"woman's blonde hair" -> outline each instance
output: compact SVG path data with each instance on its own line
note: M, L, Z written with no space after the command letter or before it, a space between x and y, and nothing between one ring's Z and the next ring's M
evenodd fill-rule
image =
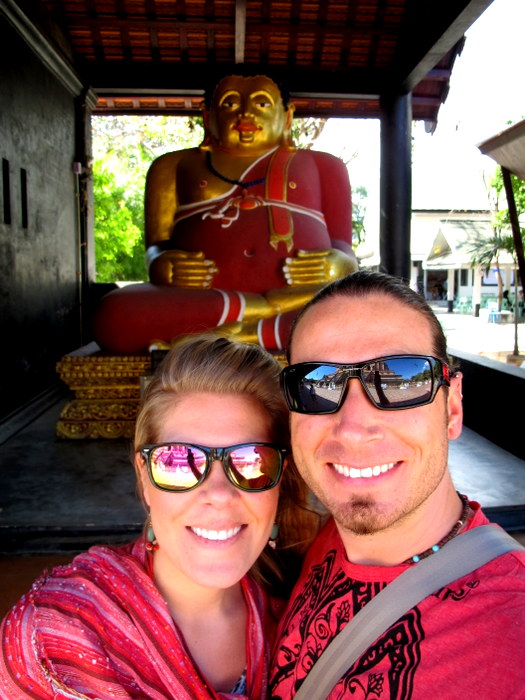
M241 394L254 398L262 405L269 415L272 441L284 447L290 447L288 413L279 386L280 364L272 355L258 345L238 342L208 334L185 337L169 351L147 386L135 426L134 451L136 456L143 445L157 442L161 433L164 417L180 397L189 393L202 392L221 394ZM279 505L276 520L278 527L278 540L275 550L267 546L252 569L252 574L274 594L286 596L298 573L303 554L319 529L320 517L310 503L310 493L290 457L280 483ZM142 496L141 458L134 459L138 487Z

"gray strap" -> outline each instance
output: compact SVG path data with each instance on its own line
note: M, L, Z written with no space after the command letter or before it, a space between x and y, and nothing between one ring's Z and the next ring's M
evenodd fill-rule
M325 700L336 683L352 665L377 638L405 613L427 596L500 555L515 549L524 549L517 541L496 525L483 525L465 532L448 542L442 549L401 574L363 607L327 647L309 672L295 696L295 700Z

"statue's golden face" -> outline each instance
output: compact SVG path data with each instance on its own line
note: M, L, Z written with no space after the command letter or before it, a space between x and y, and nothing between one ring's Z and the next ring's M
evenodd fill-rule
M238 76L228 76L219 82L214 94L209 114L208 126L210 134L223 149L250 153L269 150L280 142L287 126L288 113L284 108L279 88L272 80L265 76L246 77Z

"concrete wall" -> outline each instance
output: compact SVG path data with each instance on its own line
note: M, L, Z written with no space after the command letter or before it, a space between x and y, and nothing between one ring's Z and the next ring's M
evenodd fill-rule
M525 394L525 369L517 367L477 355L450 348L448 353L456 359L463 374L463 390L464 424L487 439L521 459L525 459L525 426L523 405Z
M79 346L78 253L75 183L72 167L74 158L75 112L74 99L39 60L5 18L0 15L0 157L2 161L0 200L0 322L1 326L0 375L0 417L10 413L56 381L55 363L64 354Z

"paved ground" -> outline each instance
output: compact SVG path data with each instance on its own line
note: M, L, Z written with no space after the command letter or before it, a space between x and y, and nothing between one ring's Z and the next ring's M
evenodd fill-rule
M511 323L488 323L486 314L477 317L446 312L446 308L441 306L433 306L434 310L438 316L446 334L449 348L455 348L475 354L481 354L504 362L507 355L513 353L517 341L517 346L525 361L525 323L517 324L517 335L515 325Z

